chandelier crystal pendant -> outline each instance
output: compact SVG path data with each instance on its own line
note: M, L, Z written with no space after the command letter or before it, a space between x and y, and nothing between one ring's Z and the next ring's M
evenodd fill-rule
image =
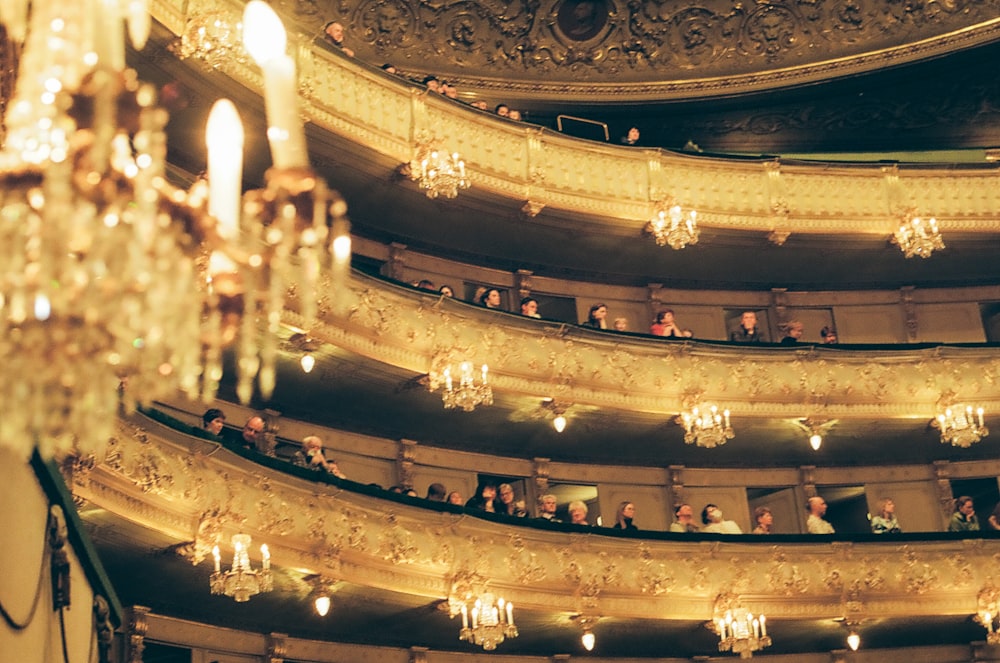
M934 419L933 425L940 429L941 443L966 448L979 441L990 433L984 422L984 409L980 407L975 409L971 406L956 405L947 408Z
M900 248L906 258L918 257L927 258L936 250L944 249L945 245L941 237L935 218L924 219L911 210L904 215L900 222L898 227L893 236L893 240Z
M695 444L700 447L711 448L722 445L734 438L734 433L730 423L730 410L724 410L720 412L718 407L713 404L702 404L680 414L679 421L685 430L684 440L686 444Z
M767 635L766 624L766 618L763 614L754 615L741 606L737 605L713 620L720 639L718 646L720 652L730 651L742 658L751 658L753 653L771 645L773 640Z
M699 237L696 218L698 213L694 210L684 211L680 205L664 202L657 205L653 218L647 223L646 231L653 235L658 246L669 246L675 250L679 250L689 245L697 244Z
M516 638L519 634L513 618L513 605L502 598L488 592L482 594L470 608L465 602L461 606L462 627L460 631L459 639L481 647L487 651L492 651L506 639Z
M470 182L467 176L465 164L457 152L449 152L440 146L440 142L426 131L421 131L417 138L413 157L409 163L403 166L411 180L415 181L430 199L440 198L454 199L460 191L470 188Z
M216 69L233 64L246 63L247 53L243 45L243 27L239 13L213 0L193 1L188 6L184 30L179 39L168 47L181 59L196 58Z
M488 381L488 366L483 364L479 372L475 371L471 362L465 361L459 365L457 378L453 375L451 366L445 368L442 376L443 384L442 399L445 409L460 409L466 412L470 412L480 405L493 405L493 391Z
M266 544L261 546L262 566L259 571L252 568L249 558L249 546L252 538L244 533L232 536L234 551L232 566L229 570L222 572L220 551L217 545L213 547L215 569L210 578L210 587L212 595L223 595L231 597L237 602L245 602L255 595L272 591L273 587L273 580L270 568L270 555Z

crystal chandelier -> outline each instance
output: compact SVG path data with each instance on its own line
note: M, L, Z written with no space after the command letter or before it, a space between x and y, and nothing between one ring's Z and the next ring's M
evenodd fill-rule
M457 152L449 153L438 146L436 140L427 137L419 141L414 156L409 165L410 178L417 182L420 188L424 190L427 196L432 199L440 197L451 199L457 197L459 190L469 189L470 183L466 175L465 163L460 158Z
M989 434L989 430L984 424L984 409L980 407L974 410L972 406L957 405L945 408L944 413L939 413L933 423L940 431L941 443L966 448L980 441Z
M93 5L65 0L49 0L2 16L11 39L24 34L13 98L8 102L0 166L0 357L6 378L0 386L0 443L27 457L37 448L44 458L70 449L99 455L112 433L117 412L181 390L191 397L213 398L222 374L222 348L237 347L238 395L247 403L257 382L265 400L274 388L278 325L289 280L302 284L297 302L307 321L315 318L319 266L332 249L334 281L348 264L346 204L312 172L295 136L301 133L294 93L294 73L278 55L261 65L282 75L283 88L267 93L269 129L275 165L266 175L266 188L241 197L242 131L232 103L224 121L210 121L208 178L185 193L166 182L166 112L157 105L155 91L124 66L125 6L133 45L141 49L150 28L144 3L108 1ZM283 27L266 27L269 44L284 50ZM275 89L274 75L265 70L265 85Z
M974 619L987 630L987 643L991 645L1000 645L1000 607L1000 591L990 580L979 593L977 598L978 606L977 613Z
M482 647L487 651L492 651L507 638L516 638L519 634L513 618L513 608L512 604L488 592L482 594L471 607L466 602L461 605L462 626L459 639Z
M453 377L451 366L444 368L442 376L443 387L442 398L445 409L459 408L467 412L471 412L479 405L493 405L493 392L488 380L488 366L484 363L477 375L471 362L465 361L459 365L457 380Z
M646 227L647 232L653 235L658 246L668 245L675 250L679 250L690 244L697 244L699 236L696 219L697 214L695 210L688 210L685 214L680 205L669 203L659 203L653 217L648 223Z
M930 256L934 250L944 249L945 245L940 235L935 218L924 219L910 211L904 215L893 237L893 241L900 247L907 259L916 256L926 258Z
M250 564L249 555L250 535L239 534L232 536L232 544L234 548L233 562L229 570L222 572L220 551L217 545L212 548L215 569L210 578L210 587L212 595L225 595L231 597L237 602L245 602L255 595L272 591L273 581L270 569L270 555L266 544L261 546L262 566L260 571L254 570Z
M773 640L767 635L766 618L763 614L754 615L744 608L735 596L724 594L717 598L713 625L720 639L718 647L720 652L730 651L742 658L751 658L753 653L771 645Z
M190 3L184 29L181 38L168 47L181 59L194 58L200 59L213 68L218 68L228 63L245 63L247 53L244 47L242 34L243 26L239 14L220 4L211 0L201 3Z
M730 410L724 410L720 413L718 407L713 404L702 404L680 414L680 422L685 430L684 442L688 444L695 444L702 447L711 448L721 445L734 438L734 433L730 423Z

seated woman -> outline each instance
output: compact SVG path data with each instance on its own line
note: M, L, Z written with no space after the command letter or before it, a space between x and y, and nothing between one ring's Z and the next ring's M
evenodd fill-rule
M961 496L956 499L955 506L955 511L949 523L948 532L957 532L980 531L979 523L975 513L973 498L969 496Z
M499 309L501 306L501 295L499 289L495 288L486 288L483 293L482 292L478 298L479 304L486 308L495 309Z
M620 503L616 513L616 521L612 528L627 530L638 530L637 526L633 522L635 511L634 504L628 501L624 501Z
M456 490L450 492L447 497L447 503L454 505L463 506L463 501L461 493Z
M693 335L690 330L681 330L676 324L674 318L674 313L672 309L666 309L657 314L655 322L650 326L650 333L654 335L677 338L689 338Z
M892 533L900 533L901 531L894 512L894 503L892 499L886 498L880 502L879 512L872 516L870 524L873 533L877 534Z
M524 501L520 500L515 501L515 495L513 487L507 483L503 483L499 485L499 504L497 510L500 513L511 516L518 517L526 517L527 513Z
M605 304L601 303L597 303L590 307L587 320L581 322L581 325L598 329L607 329L606 319L607 315L607 308Z
M497 493L497 488L495 484L489 483L485 483L480 486L476 496L469 499L465 505L468 508L474 508L483 510L491 513L497 511L495 500Z
M313 469L326 471L328 473L341 479L346 479L346 477L339 469L336 460L327 460L324 455L322 440L317 436L311 435L303 438L303 447L301 451L296 452L293 462L300 465Z
M586 526L591 526L587 519L588 508L584 502L578 500L574 500L568 506L568 510L570 518L570 524Z
M220 437L225 423L226 417L222 410L215 408L211 408L204 413L202 419L202 426L205 431L216 437Z

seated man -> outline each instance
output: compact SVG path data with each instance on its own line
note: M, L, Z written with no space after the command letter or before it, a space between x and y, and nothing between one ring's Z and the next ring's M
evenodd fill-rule
M253 414L246 422L242 430L240 443L245 447L254 450L259 450L265 428L265 423L262 417Z
M707 504L704 508L702 514L702 521L704 525L701 531L707 533L736 534L742 534L741 528L733 521L724 519L722 510L716 505L712 504Z
M761 333L758 327L758 323L756 313L752 311L743 311L741 318L741 323L739 327L730 334L730 340L734 342L751 343L759 343L763 341Z
M539 496L538 501L539 513L538 518L547 520L551 522L563 522L558 518L556 517L557 501L555 495L549 494Z
M349 56L354 56L354 51L344 45L345 30L343 25L336 21L330 21L324 27L324 36L327 43L339 49Z
M669 531L681 533L692 533L700 531L693 519L693 508L688 504L681 504L675 508L676 521L671 524Z
M447 493L445 486L440 483L436 482L430 484L428 487L425 499L429 501L441 502L445 502Z
M824 499L818 496L808 498L806 508L809 513L807 521L807 531L811 534L831 534L835 533L833 526L823 518L827 511L827 505Z
M321 470L333 475L341 479L346 479L346 477L339 469L335 460L327 460L324 454L322 440L317 436L311 435L303 438L303 446L302 450L296 453L295 463L301 464L312 469Z

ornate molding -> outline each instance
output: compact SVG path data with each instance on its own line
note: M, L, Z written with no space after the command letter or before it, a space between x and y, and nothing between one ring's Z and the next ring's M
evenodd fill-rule
M986 539L967 545L961 541L885 541L823 544L735 540L693 541L681 537L653 540L602 537L597 529L585 536L452 515L342 490L329 494L330 487L257 467L223 449L193 466L184 461L198 441L150 423L145 444L133 437L119 443L126 456L153 447L162 466L175 477L162 496L177 507L193 510L205 502L223 504L219 525L226 535L239 530L270 546L274 565L322 574L326 563L317 554L317 536L339 549L337 576L347 582L442 599L461 596L488 579L490 587L521 606L616 617L707 619L707 598L729 590L754 596L754 604L776 618L808 614L820 618L841 617L846 605L852 614L880 616L971 613L1000 551L1000 540ZM129 520L136 516L131 501L98 489L91 499L96 505ZM170 521L172 513L134 481L131 495L149 501L142 522ZM285 505L290 524L279 532L255 506L274 499ZM133 480L100 458L91 483L114 484ZM363 530L367 544L359 545L353 525ZM190 487L207 486L195 494Z

